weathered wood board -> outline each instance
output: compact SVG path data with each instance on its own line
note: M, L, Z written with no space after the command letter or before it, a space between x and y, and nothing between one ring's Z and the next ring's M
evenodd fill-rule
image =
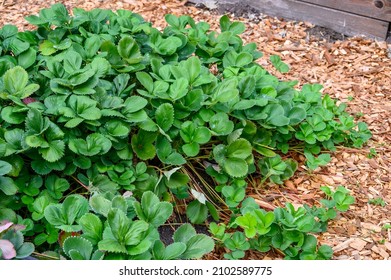
M382 40L386 40L389 33L391 18L391 0L317 0L192 0L189 2L198 3L214 2L224 9L225 4L236 5L246 5L268 15L282 17L289 19L307 21L317 25L329 28L341 33L352 36L363 35Z
M350 13L385 21L391 22L391 0L301 0L301 2L305 2L315 4L321 6L343 11Z

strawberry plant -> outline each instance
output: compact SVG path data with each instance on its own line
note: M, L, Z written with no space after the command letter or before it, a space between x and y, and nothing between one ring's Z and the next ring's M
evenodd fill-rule
M228 247L227 259L243 258L247 249L254 249L264 252L273 247L284 253L287 258L327 258L331 256L328 248L320 246L310 232L315 233L325 230L325 223L336 216L336 211L346 211L353 201L346 191L339 189L331 195L332 202L321 201L324 207L280 208L271 213L261 210L247 195L250 182L281 184L296 172L297 162L287 157L288 151L305 154L307 167L314 169L328 163L337 145L360 147L372 136L364 122L356 123L346 111L346 105L337 103L329 95L321 93L322 86L317 84L296 88L297 81L281 81L255 62L262 56L255 43L244 44L239 35L246 29L243 23L230 21L226 15L220 19L220 32L210 30L209 24L202 22L197 23L189 16L166 15L167 27L160 32L138 14L125 10L112 11L99 9L88 11L76 7L71 15L62 4L57 4L25 19L37 28L31 31L19 31L15 26L5 25L0 30L0 219L24 225L23 235L34 242L36 250L52 256L76 259L184 259L200 258L214 248L212 237L196 233L191 224L184 224L175 231L172 244L164 244L160 239L159 229L175 219L176 215L186 215L191 223L206 224L213 219L221 225L211 223L211 231L218 245ZM290 69L277 55L269 58L279 72L286 72Z

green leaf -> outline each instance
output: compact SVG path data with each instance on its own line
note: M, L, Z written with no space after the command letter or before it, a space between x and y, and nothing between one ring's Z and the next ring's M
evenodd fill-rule
M186 259L198 259L202 257L204 255L210 252L214 249L215 244L212 238L206 235L202 234L198 234L194 236L192 236L186 243L186 247L187 245L186 251L182 254L181 258Z
M103 226L101 221L98 216L95 215L91 213L85 213L80 219L78 223L81 225L83 233L83 237L84 237L89 240L92 244L92 245L96 245L102 238L103 230Z
M22 112L18 112L17 108L9 106L5 107L1 110L1 118L8 123L13 124L20 124L24 122L26 117L26 114Z
M191 84L196 81L197 77L200 75L201 71L201 63L200 59L196 56L192 56L188 58L186 62L187 67L185 68L187 69L186 73L188 77L188 80L190 83Z
M125 236L125 238L124 240L126 245L136 245L140 243L143 233L144 233L148 230L149 226L145 221L137 220L139 221L134 221L131 225L128 231Z
M40 153L41 153L43 158L49 162L55 162L61 159L64 155L65 147L65 143L61 140L56 140L49 143L48 142L48 147L42 148L39 149Z
M157 227L165 223L166 221L171 215L173 211L173 208L171 204L167 202L160 202L158 198L155 194L150 191L146 191L148 192L143 193L141 200L141 205L138 201L133 203L137 216L142 220L156 227Z
M270 60L272 64L278 71L282 73L286 73L289 72L289 66L283 62L281 60L280 56L276 55L271 55L270 58Z
M174 81L174 82L170 87L169 94L170 98L174 101L184 97L188 92L189 81L182 77L178 79Z
M141 55L139 48L135 40L130 36L125 36L119 41L118 46L118 52L121 57L129 64L135 64L140 62L143 58Z
M75 115L76 116L80 117L86 120L96 120L101 118L101 112L97 107L96 109L97 102L94 100L86 96L82 96L72 95L69 99L69 105L72 109ZM71 116L69 117L73 117L75 116Z
M60 204L53 204L46 207L44 213L45 218L50 224L54 226L58 226L66 224L67 222L66 218L63 212L62 213L62 208Z
M46 175L50 173L53 169L49 164L47 161L41 160L34 160L31 162L31 166L32 168L37 174L42 175Z
M155 114L156 122L160 128L164 130L164 131L168 131L171 127L173 125L174 119L174 107L169 103L164 103L159 106L156 110Z
M94 133L87 136L86 140L80 139L73 139L69 140L69 149L74 152L85 156L91 156L99 154L106 154L111 148L112 144L110 140L101 134L97 133Z
M23 259L28 257L29 256L34 252L35 248L35 247L32 243L28 242L24 242L17 250L17 254L15 258L19 259Z
M134 151L140 159L145 160L151 159L155 157L156 153L156 151L155 147L153 143L156 137L156 134L149 132L141 130L139 130L138 134L134 134L131 139L131 144Z
M68 195L62 204L62 208L64 216L65 218L66 216L67 224L71 225L76 221L74 220L78 219L86 213L88 212L88 203L87 199L80 195Z
M155 259L169 260L173 260L177 259L185 252L186 248L186 244L179 242L174 242L166 247L165 249L163 245L163 248L159 247L155 249L155 246L154 247L154 251L160 253L162 253L162 258L157 258ZM155 245L158 244L163 244L160 240L159 240L155 242Z
M85 40L84 47L85 50L87 55L89 58L93 58L96 54L99 49L100 49L101 43L101 38L97 35L93 34L95 35L93 35Z
M33 208L35 212L33 212L32 216L33 220L37 220L35 221L42 219L44 216L44 211L46 207L50 204L50 200L48 196L41 196L37 198L36 198L33 204Z
M277 104L270 104L265 107L265 111L267 112L268 116L266 120L269 123L273 125L278 127L288 125L290 121L290 119L289 118L285 116L285 112L283 107L281 105Z
M187 185L187 184L190 180L191 179L187 175L180 172L173 172L175 173L171 174L167 180L167 181L166 185L171 189L175 189L180 188Z
M174 232L173 237L174 242L181 242L187 244L190 239L191 238L197 234L194 228L189 224L183 224Z
M82 84L88 82L86 81L92 80L91 78L95 75L96 71L97 70L91 69L86 70L81 72L80 71L76 72L76 74L71 75L69 79L68 80L71 86L82 86ZM93 66L93 64L90 65ZM102 69L103 71L105 70L103 69Z
M200 149L200 147L198 143L190 143L188 144L184 144L182 147L183 152L188 156L190 157L194 157L199 153Z
M227 158L224 163L223 166L225 172L232 177L236 178L240 177L244 177L248 172L248 166L247 162L243 159L237 158Z
M228 115L225 113L220 112L212 116L209 121L209 125L211 132L215 135L221 136L230 134L233 130L234 128L234 124L233 122L229 120Z
M105 127L107 131L111 136L116 137L123 137L128 135L130 131L130 127L123 122L115 120L111 120L105 124Z
M194 136L193 141L200 144L204 144L208 142L210 142L209 141L211 137L211 133L209 129L205 127L198 127L195 132Z
M287 117L290 119L289 124L290 125L296 125L298 124L306 118L306 112L303 108L299 107L293 107L289 112Z
M39 46L39 50L43 56L49 56L55 53L57 50L58 49L54 48L54 44L52 42L48 40L44 40Z
M26 194L30 196L35 196L39 194L40 192L40 190L38 190L42 187L43 183L43 180L41 176L32 176L27 186L23 191Z
M67 238L66 238L63 244L63 249L66 255L72 259L73 260L89 260L91 257L93 246L90 241L82 237L79 236L75 237L71 236Z
M10 196L16 194L18 191L18 187L15 183L11 178L7 177L0 176L0 189L5 195Z
M18 31L18 30L17 26L10 24L5 24L0 30L0 37L1 35L2 39L6 39L14 36L17 35Z
M65 123L65 127L70 128L74 128L78 126L78 125L84 121L84 119L80 118L72 118L72 119L68 121Z
M25 51L18 56L18 64L22 67L26 69L33 65L35 62L37 56L36 54L36 50L32 49L34 48L29 48L29 49Z
M244 229L245 234L247 238L253 238L256 234L257 233L256 228L257 224L256 217L253 216L252 213L247 212L245 215L237 217L235 221L235 223Z
M27 86L28 80L28 75L26 71L21 66L17 66L5 72L3 79L4 81L4 87L10 94L14 94L14 95L19 93Z
M333 251L331 247L327 245L321 245L318 249L318 259L323 259L327 260L332 258L333 254Z
M67 54L64 59L64 63L63 65L64 69L67 73L72 75L80 69L82 64L82 59L81 55L77 52L73 51L68 51Z
M126 235L130 229L131 225L131 221L128 219L123 211L115 208L109 210L109 212L107 217L107 221L110 226L113 236L120 244L125 244L126 236ZM135 240L135 244L136 244L140 241L139 240Z
M56 175L52 174L47 177L45 182L45 186L48 190L50 195L54 198L59 199L62 197L63 192L64 192L69 189L70 185L66 179L57 177Z
M117 208L121 210L125 213L127 213L128 205L124 197L122 196L116 195L112 200L112 208ZM122 174L121 178L123 176ZM124 174L126 174L125 172Z
M247 140L242 138L236 140L227 146L226 151L226 157L233 158L245 159L249 157L252 153L252 148L251 143Z
M136 112L144 108L148 103L148 102L146 99L139 96L131 96L126 99L124 103L124 109L122 110L123 114L127 114Z
M90 198L89 203L93 211L104 216L105 217L107 217L108 214L112 204L110 200L106 199L103 195L97 194L95 194Z
M239 90L237 89L238 83L239 82L235 79L225 79L224 81L219 84L212 95L212 102L222 102L220 103L228 102L235 99L238 95L239 94Z
M48 119L43 117L41 113L41 112L36 109L31 108L28 113L27 115L26 122L26 128L29 134L32 135L37 135L41 134L46 131L49 127L50 123Z
M0 176L2 176L8 174L12 169L12 165L7 162L0 160Z
M148 92L151 93L153 92L154 88L153 80L150 75L144 72L138 72L137 71L136 76L139 81Z
M146 239L145 239L140 242L140 243L135 246L132 246L128 247L127 252L127 254L134 256L136 255L140 255L144 253L151 247L152 243L150 240Z
M206 205L201 203L197 200L193 200L187 205L186 214L190 221L194 224L200 224L204 222L207 218L208 213L208 209Z
M98 244L98 249L102 251L104 251L116 253L127 253L127 251L125 245L119 243L117 240L113 239L102 239Z
M90 65L92 69L97 77L103 77L108 74L111 68L111 66L109 62L104 58L99 57L95 57L92 61Z

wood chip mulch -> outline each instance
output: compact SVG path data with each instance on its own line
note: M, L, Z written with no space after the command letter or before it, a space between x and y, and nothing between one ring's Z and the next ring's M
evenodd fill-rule
M296 205L317 203L321 195L319 187L325 185L336 187L343 184L355 196L356 202L349 211L339 215L337 219L330 223L328 231L320 236L320 241L333 247L336 259L391 259L391 229L387 229L387 224L391 224L391 73L391 46L382 41L376 41L364 38L348 38L342 41L331 42L310 36L306 29L312 27L311 23L287 21L261 15L257 20L230 16L237 20L243 21L247 26L247 30L242 37L246 42L256 42L264 55L259 61L265 68L280 78L298 80L300 86L306 83L319 83L324 85L324 92L348 104L348 109L356 118L369 124L373 137L363 149L340 148L332 156L333 160L325 167L309 172L304 165L300 166L296 175L285 183L284 187L270 186L259 191L265 196L258 198L265 207L283 206L288 201ZM216 11L202 10L190 5L186 5L187 1L165 0L150 1L146 0L110 0L80 1L61 1L70 9L77 7L88 9L98 8L119 9L128 9L138 13L155 25L161 27L165 26L163 14L172 13L177 15L188 14L196 19L209 22L213 29L218 29L219 16ZM9 0L0 0L0 26L9 23L18 25L19 29L31 29L23 17L37 12L42 9L58 1L27 0L23 1ZM283 75L275 72L267 60L268 55L279 54L291 67L290 73ZM265 255L252 252L246 258L282 258L277 252ZM209 259L223 258L221 252L210 254ZM373 199L384 202L384 206L373 204Z

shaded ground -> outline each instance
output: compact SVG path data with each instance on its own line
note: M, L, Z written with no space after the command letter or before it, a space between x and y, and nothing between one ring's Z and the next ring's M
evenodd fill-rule
M283 205L288 201L296 205L316 203L320 197L319 187L323 185L335 186L342 185L351 190L356 199L355 205L347 212L330 224L328 232L321 235L320 241L333 247L336 259L391 259L391 230L384 226L391 223L391 176L391 123L391 47L385 42L380 42L362 38L336 38L332 41L330 33L320 37L314 37L308 29L313 27L311 23L301 22L285 21L265 16L248 15L232 10L238 17L234 20L241 20L246 24L247 30L242 37L246 42L255 41L265 56L258 61L261 65L281 79L294 79L299 81L299 87L306 83L319 83L324 85L324 92L348 104L348 109L357 119L368 123L373 135L367 146L361 150L342 148L332 155L333 161L325 167L310 173L302 163L295 177L285 182L285 186L268 186L258 191L264 196L257 197L263 207L271 208ZM167 13L179 14L189 14L197 20L207 20L214 29L218 28L218 11L201 10L193 6L185 5L186 1L166 0L149 1L145 0L134 0L78 1L61 1L70 9L74 7L91 8L129 9L139 13L157 26L165 26L163 15ZM50 6L56 1L28 0L22 2L13 0L0 0L0 26L6 23L17 24L20 29L30 28L24 20L23 16L36 13L42 8ZM267 56L278 53L291 67L290 73L283 75L275 72L269 64ZM278 253L272 252L268 254L250 253L246 258L281 258ZM222 250L217 250L207 257L213 259L222 258ZM384 206L374 204L374 198L384 202Z

